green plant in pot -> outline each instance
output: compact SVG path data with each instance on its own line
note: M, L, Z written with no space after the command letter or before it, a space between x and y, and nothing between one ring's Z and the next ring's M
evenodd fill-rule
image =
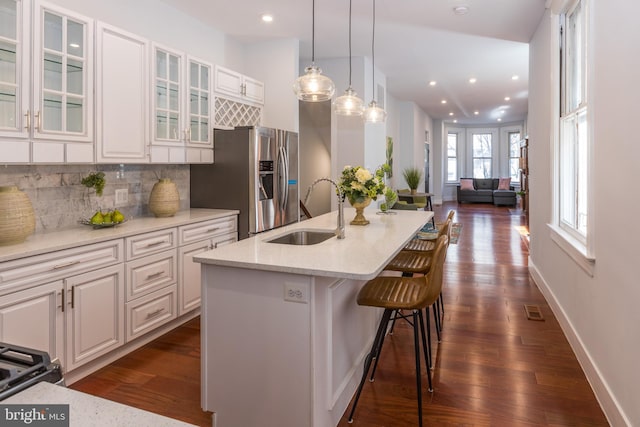
M89 188L93 188L95 191L97 196L102 196L103 190L106 182L105 179L105 174L102 172L92 172L86 177L82 178L81 183L85 186Z
M407 184L411 191L411 194L415 194L418 187L421 181L422 177L422 172L420 169L413 167L403 169L403 176Z

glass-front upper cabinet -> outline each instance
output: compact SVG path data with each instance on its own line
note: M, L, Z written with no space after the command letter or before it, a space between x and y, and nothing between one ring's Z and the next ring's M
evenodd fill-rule
M153 128L154 142L167 143L183 143L186 139L186 131L182 125L184 111L183 104L183 88L182 75L183 55L155 45L154 50L155 67L153 92L154 118L154 124Z
M50 7L47 3L37 2L36 28L34 28L34 93L33 138L72 141L93 141L93 29L91 20L56 7Z
M187 135L187 143L192 145L203 146L212 146L212 139L210 135L210 125L211 95L210 91L211 83L211 66L201 61L189 57L188 62L188 80L189 94L188 111L189 123Z
M28 138L29 134L28 124L29 112L29 92L30 88L29 73L30 68L29 59L29 32L27 27L29 14L28 4L20 0L0 0L0 137ZM15 147L4 147L11 150ZM5 158L1 154L0 159Z

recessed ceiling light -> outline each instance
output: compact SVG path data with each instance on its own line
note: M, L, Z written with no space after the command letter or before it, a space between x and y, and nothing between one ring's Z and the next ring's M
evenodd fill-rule
M474 115L479 115L479 111L474 111Z
M446 104L447 102L444 98L441 102L442 104Z
M431 86L435 86L437 83L437 82L433 80L429 82L430 87Z
M500 122L502 121L502 118L498 118L497 121Z
M456 119L452 121L454 122L452 123L456 123L459 121Z
M450 111L449 116L453 116L454 114L455 113L451 112Z
M272 22L273 20L273 16L270 14L263 14L261 17L262 21L265 22Z
M469 83L473 84L477 82L477 79L473 77L469 79Z
M510 78L513 80L518 80L519 78L519 76L518 75L514 75Z
M506 101L510 101L511 98L508 96L503 99Z
M464 15L468 13L469 9L467 6L463 5L461 5L453 7L453 10L456 15Z
M505 111L504 110L500 110L499 113L501 114L505 114Z

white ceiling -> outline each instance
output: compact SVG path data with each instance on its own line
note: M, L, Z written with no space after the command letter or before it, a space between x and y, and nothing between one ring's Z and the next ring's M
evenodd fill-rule
M376 0L375 65L387 76L387 89L398 100L416 102L432 119L457 120L459 124L494 124L500 116L503 123L523 120L527 111L528 85L528 44L544 12L546 0ZM311 58L311 28L312 0L162 0L245 43L270 38L294 37L300 39L300 58ZM315 59L320 66L322 58L348 57L348 18L349 0L317 0L315 7ZM352 56L371 56L372 14L372 0L353 0ZM263 13L273 14L275 20L268 25L261 22L260 17ZM459 5L468 6L468 14L454 15L453 8ZM434 88L427 85L430 80L438 81ZM467 82L472 76L478 80L474 85ZM511 80L512 75L519 75L519 80ZM347 88L337 88L340 95ZM440 103L445 98L448 104ZM509 95L510 101L503 100Z

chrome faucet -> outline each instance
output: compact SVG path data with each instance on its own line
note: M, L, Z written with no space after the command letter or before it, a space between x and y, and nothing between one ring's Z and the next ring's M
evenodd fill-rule
M337 227L335 233L338 239L345 239L344 211L343 207L344 203L345 195L341 190L337 183L332 180L328 178L319 178L314 181L308 188L307 192L304 199L304 204L307 204L310 198L311 193L316 184L320 182L325 181L329 182L336 187L336 192L338 199L338 210Z

